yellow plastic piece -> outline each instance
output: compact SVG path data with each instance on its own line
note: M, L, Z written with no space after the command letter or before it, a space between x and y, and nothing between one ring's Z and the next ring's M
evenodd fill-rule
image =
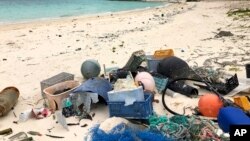
M239 97L235 97L234 100L235 104L236 104L242 108L247 111L250 110L250 103L247 97L245 96L241 96Z
M171 49L167 49L165 50L156 50L153 56L155 58L163 58L167 57L174 56L174 51Z

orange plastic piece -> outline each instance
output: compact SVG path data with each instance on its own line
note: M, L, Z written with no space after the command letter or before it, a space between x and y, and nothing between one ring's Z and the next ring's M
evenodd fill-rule
M153 56L155 58L163 58L167 57L174 56L174 51L171 49L167 49L165 50L156 50Z
M247 97L245 96L241 96L239 97L235 97L234 100L235 104L239 106L245 110L247 111L250 110L250 103Z
M198 105L199 111L200 111L202 115L209 117L217 117L220 109L223 105L223 103L219 97L217 95L213 94L206 94L202 96L199 100Z

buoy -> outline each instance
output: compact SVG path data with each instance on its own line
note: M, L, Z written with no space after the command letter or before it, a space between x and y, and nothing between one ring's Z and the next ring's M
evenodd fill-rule
M221 108L223 107L223 103L219 97L217 95L213 94L204 94L206 95L201 96L199 100L198 105L199 110L203 116L212 117L217 117L220 109Z
M170 56L170 57L165 58L160 61L157 67L157 72L161 74L170 78L176 79L177 78L185 78L189 76L190 74L190 69L188 65L185 61L180 58L174 56Z
M84 78L87 79L94 77L97 77L100 73L101 70L100 65L96 60L89 59L89 60L84 61L82 64L81 68L81 72Z
M149 79L154 80L151 74L147 72L138 72L138 73L135 78L135 81L138 81L142 79Z
M147 72L140 72L136 75L135 80L136 83L141 82L143 84L144 90L154 91L155 89L155 82L152 76Z

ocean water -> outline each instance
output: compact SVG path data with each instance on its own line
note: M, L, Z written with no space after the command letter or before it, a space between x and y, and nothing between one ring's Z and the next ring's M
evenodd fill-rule
M44 19L57 18L70 16L74 16L92 14L111 12L123 11L127 10L138 9L149 7L153 7L163 5L159 2L151 2L129 1L123 1L101 0L0 0L0 23L25 22L26 21Z

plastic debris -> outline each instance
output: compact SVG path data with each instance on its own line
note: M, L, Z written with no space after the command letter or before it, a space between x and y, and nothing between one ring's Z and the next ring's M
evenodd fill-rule
M42 135L42 134L38 132L34 131L28 131L27 133L31 135L43 136Z
M62 136L58 136L46 134L45 135L52 138L65 138Z
M77 88L72 92L75 94L77 94L87 92L97 93L100 96L107 102L108 101L108 97L107 92L113 89L112 88L112 87L108 80L101 78L92 78L90 79L89 79L83 83Z
M46 108L32 108L34 109L29 109L21 113L20 113L19 117L19 121L24 122L31 118L41 119L46 117L50 116L52 112L51 113L50 109Z
M144 51L143 50L140 50L133 52L131 56L126 64L123 68L123 69L128 70L132 72L135 72L139 66L140 66L142 62L146 60L146 56Z
M10 141L15 140L20 140L28 138L27 134L24 132L20 132L16 134L10 137L9 136L9 140L12 140Z
M13 132L11 128L8 128L0 131L0 135L8 135L12 133Z
M107 133L100 129L98 125L92 128L89 135L84 139L87 141L101 141L99 140L107 141L105 140L112 141L118 141L116 140L123 141L132 141L136 140L151 141L157 139L157 141L166 141L171 140L166 137L164 137L161 133L148 130L144 130L134 129L127 126L123 123L120 124L111 129L111 131Z
M108 92L109 102L125 102L125 106L132 105L134 102L139 101L145 101L144 96L144 94L142 86L136 88L130 89L115 90Z
M59 123L68 131L69 131L67 123L65 118L62 114L62 111L59 110L55 112L56 118Z
M150 128L152 130L158 131L165 135L165 136L170 138L174 140L190 140L194 141L203 140L215 140L217 141L229 139L221 135L222 136L217 135L216 131L220 128L214 124L211 120L207 120L194 116L192 116L189 118L185 116L173 116L170 118L165 117L167 116L160 116L154 115L149 118Z
M14 106L16 103L18 99L19 95L19 90L15 87L7 87L1 91L0 92L0 117L7 114Z

